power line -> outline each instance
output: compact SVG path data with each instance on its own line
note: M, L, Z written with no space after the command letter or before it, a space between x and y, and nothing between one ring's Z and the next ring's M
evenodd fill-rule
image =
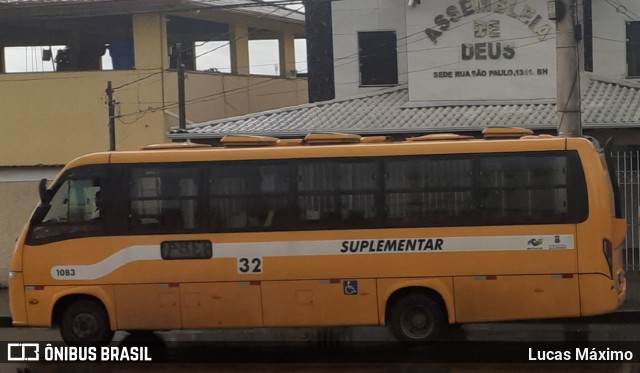
M605 0L605 2L609 5L614 8L617 13L624 15L628 18L633 21L637 21L640 17L640 16L632 11L626 6L622 4L620 0Z
M220 92L191 99L186 102L201 102L215 99L219 96L223 96L234 91L239 91L243 90L248 91L255 86L263 83L266 81L263 81L233 90L229 91L224 90ZM423 71L435 69L454 65L459 63L459 61L446 64L408 72L406 74ZM464 22L460 23L449 29L450 30L461 27L477 20L490 16L492 13ZM176 103L172 104L167 104L159 107L155 107L146 109L146 112L166 109L175 107ZM358 56L358 52L349 56L338 58L334 58L334 62L346 59L354 56ZM420 32L408 35L396 40L403 40L424 32L422 29ZM336 68L357 61L358 59L353 60L355 61L348 61L342 64L335 65L334 68ZM419 39L406 43L406 45L420 41L425 40L426 36ZM516 47L519 48L545 41L543 40ZM136 115L139 113L130 113L128 114L124 114L121 116ZM358 82L348 82L346 83L338 83L341 84L354 84ZM512 40L531 38L527 37L525 38L515 38ZM275 80L276 78L266 80L268 81ZM523 2L524 0L518 1Z
M220 46L209 51L200 54L195 57L196 59L220 49L226 46L230 46L231 42L232 41L228 41L227 43ZM265 14L257 18L267 17L272 14L279 9L275 10ZM231 31L227 31L227 32L220 35L217 37L228 35L232 32ZM282 17L286 17L291 14L295 12L296 11L292 11ZM237 37L234 41L238 41L244 37ZM193 47L186 50L194 50L195 46ZM206 42L212 41L214 40L209 40Z
M423 69L416 70L412 71L407 71L409 72L402 74L405 75L411 73L426 71L454 65L460 63L460 61L455 61L455 62L444 64ZM515 48L521 48L541 43L548 41L546 40L542 41L538 40L537 41L529 43L514 47ZM235 89L231 91L227 91L227 93L239 90L249 89L253 86L260 84L264 82L258 82L248 86ZM225 94L225 92L220 92L212 95L203 96L199 98L189 100L187 101L192 101L203 98ZM354 84L359 82L348 82L343 84ZM267 81L277 80L279 77L273 78ZM295 91L290 91L287 93L292 93Z
M461 63L461 61L455 61L453 62L444 64L416 70L410 71L405 72L407 73L398 74L401 76L407 75L413 73L428 71L451 66L456 65ZM546 40L537 40L533 42L517 46L514 46L514 49L517 49L537 44L546 42L549 40L553 40L553 38ZM336 83L342 85L359 83L359 81L350 81L352 82ZM500 41L499 39L495 41Z
M212 101L231 93L237 92L238 93L248 92L256 86L271 82L270 86L273 82L281 77L275 77L270 79L269 79L242 87L230 90L223 90L223 91L186 100L187 103L196 103ZM455 62L444 64L423 69L419 69L402 74L403 75L446 67L458 64L461 62L456 60ZM156 107L151 107L143 111L145 113L169 109L177 107L178 103L172 103ZM541 43L548 41L543 39L543 41L537 40L537 41L514 47L515 48L521 48ZM119 117L126 117L140 114L142 112L133 112L131 113L123 114ZM338 83L339 84L354 84L359 83L356 81L352 82ZM298 91L287 91L279 93L293 93Z
M165 71L162 69L160 69L160 71L153 73L150 74L146 76L127 83L121 85L113 88L113 90L117 90L134 84L152 77L162 73Z
M459 23L452 27L449 27L446 31L453 30L469 24L476 21L478 19L482 19L490 16L494 13L487 13L489 14L477 18L471 19L465 22ZM436 28L437 26L435 23L431 26L429 26L420 31L405 36L397 39L396 42L409 39L414 36L424 33L426 29L432 28ZM338 60L343 60L359 56L359 51L350 55L336 59L334 59L334 63ZM405 43L404 46L424 40L428 38L426 35L421 38ZM334 68L341 67L355 62L359 60L356 57L356 59L343 63L343 64L334 66ZM492 6L496 4L501 2L501 0L496 0L496 1L489 3L488 6ZM373 49L384 47L387 44L382 43ZM525 2L527 0L519 0L515 3L517 4Z
M214 5L204 8L226 9L244 7L248 5L255 6L274 6L276 9L268 13L262 14L255 19L258 19L270 16L276 12L287 8L282 8L275 6L281 3L289 4L293 2L300 2L297 0L277 0L272 2L268 3L259 0L260 5L253 2L244 4L224 5ZM121 85L112 89L117 90L134 84L147 79L164 72L162 69L160 71ZM210 53L227 45L230 45L231 41L226 43L226 44L195 57L196 59L205 54ZM231 34L231 30L218 35L214 38L219 38ZM290 12L282 17L286 17L298 10L294 10L286 9ZM195 46L183 50L182 52L187 52L193 50L197 47ZM214 41L214 39L203 41L201 42L204 43ZM239 37L234 40L237 41L243 37Z
M238 88L230 90L226 90L219 92L190 99L185 101L185 103L194 103L210 101L234 92L247 92L253 87L267 83L272 82L279 78L273 78L269 79L243 87ZM167 104L160 106L154 107L150 107L146 109L141 111L123 114L119 116L120 118L135 115L142 113L146 113L175 108L179 105L176 101L173 103ZM292 93L290 91L285 93Z
M285 4L289 5L301 2L298 0L283 0L279 1L269 2L260 1L260 4L254 3L245 3L230 5L212 5L204 8L225 9L238 8L252 6L252 7L261 6L273 6L281 4ZM123 88L147 79L162 73L162 70L157 72L124 84L114 88L114 90ZM196 56L196 59L230 45L230 41L212 49L207 51ZM289 13L283 16L285 17L297 11L278 6L278 8L268 13L262 14L259 18L266 17L279 10L288 9ZM436 47L432 48L427 48L419 50L410 50L397 52L403 53L451 48L452 47ZM348 56L338 58L334 58L333 63L358 56L358 52ZM335 66L334 68L340 67L359 61L358 57ZM460 23L455 26L448 29L451 30L464 26L476 20L476 19ZM231 33L231 31L226 32L218 35L213 39L202 41L200 45L211 41ZM422 29L421 31L397 39L397 41L401 41L424 32ZM426 36L404 44L406 46L426 39ZM272 64L260 64L256 65L242 66L245 67L267 66ZM196 48L195 44L194 46L186 49L184 51L192 50ZM376 48L385 46L385 44L379 44ZM487 14L479 19L489 16L492 13ZM505 39L503 40L515 40L519 38ZM302 63L307 61L298 61L295 63ZM521 0L517 2L522 2L526 0ZM235 39L240 41L240 37ZM493 5L494 3L489 4Z
M358 61L359 52L343 57L333 59L335 69ZM299 0L278 0L271 2L266 2L259 0L260 4L255 3L251 3L252 6L272 6L272 4L288 3L299 3ZM470 24L478 19L482 19L491 16L492 13L488 13L487 15L464 22L459 23L447 30L448 31ZM231 41L229 41L219 46L195 56L196 59L216 51L230 45ZM408 39L418 34L422 34L424 30L398 38L396 42ZM215 38L203 41L201 43L216 41L215 39L231 34L231 30L218 35ZM422 37L404 44L406 46L427 39L426 35ZM279 8L264 14L257 18L267 17L275 12L287 8ZM233 7L240 7L245 6L250 3L243 3L241 4L233 5ZM182 50L187 51L195 50L196 46L195 46ZM387 44L381 43L373 49L383 47ZM491 6L499 2L501 0L497 0L489 4ZM291 11L282 17L286 17L296 11ZM220 5L211 5L211 8L218 7L224 7ZM339 64L335 64L337 61L349 60ZM263 66L261 65L250 65L245 67ZM134 80L133 82L125 84L124 86L136 83ZM518 4L527 0L518 0ZM237 37L236 41L240 40L243 37ZM429 27L436 27L435 22L434 25ZM117 86L115 89L122 88ZM435 50L440 48L432 48ZM137 81L144 80L145 79L140 79Z

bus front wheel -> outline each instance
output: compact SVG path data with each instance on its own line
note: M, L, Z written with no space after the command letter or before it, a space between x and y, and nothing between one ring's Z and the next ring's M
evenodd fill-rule
M436 340L441 333L445 325L445 316L441 305L434 299L428 295L417 293L411 293L399 299L392 307L390 316L390 327L396 339L402 343L422 343Z
M108 314L102 305L96 301L86 300L77 300L69 305L63 313L60 327L60 331L62 338L66 343L71 345L78 344L89 344L104 345L109 343L115 333L110 328Z

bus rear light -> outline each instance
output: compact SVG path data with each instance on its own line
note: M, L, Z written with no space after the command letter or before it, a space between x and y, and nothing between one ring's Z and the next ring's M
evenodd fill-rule
M604 240L603 238L603 246L602 244L603 253L607 262L609 270L611 276L613 276L613 246L611 241L605 238Z

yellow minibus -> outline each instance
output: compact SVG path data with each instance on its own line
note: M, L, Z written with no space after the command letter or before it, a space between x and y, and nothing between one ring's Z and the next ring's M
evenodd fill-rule
M615 187L609 174L605 154L586 139L527 134L516 129L490 129L482 140L454 134L428 135L394 141L384 137L341 134L311 134L302 140L229 135L218 147L188 143L149 146L139 151L107 152L83 156L70 162L48 188L42 181L39 204L17 240L10 269L10 305L14 326L58 327L66 343L108 343L116 330L138 331L211 328L388 325L400 342L435 341L449 324L506 320L587 316L611 312L624 301L626 286L621 254L626 225L617 210Z

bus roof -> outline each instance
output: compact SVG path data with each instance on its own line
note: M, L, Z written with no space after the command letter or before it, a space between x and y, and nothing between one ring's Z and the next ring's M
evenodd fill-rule
M191 162L213 160L227 161L238 160L349 157L409 155L428 154L447 154L501 152L536 151L573 149L580 147L579 143L592 145L588 140L581 138L568 139L549 135L532 135L529 131L519 132L515 128L501 133L494 131L486 138L481 139L455 134L434 134L409 138L397 141L384 136L371 136L363 137L351 134L311 134L302 139L281 139L270 137L248 136L233 136L220 146L186 143L172 143L147 146L138 151L121 151L90 154L71 161L65 168L75 167L88 164L105 163L130 163Z

